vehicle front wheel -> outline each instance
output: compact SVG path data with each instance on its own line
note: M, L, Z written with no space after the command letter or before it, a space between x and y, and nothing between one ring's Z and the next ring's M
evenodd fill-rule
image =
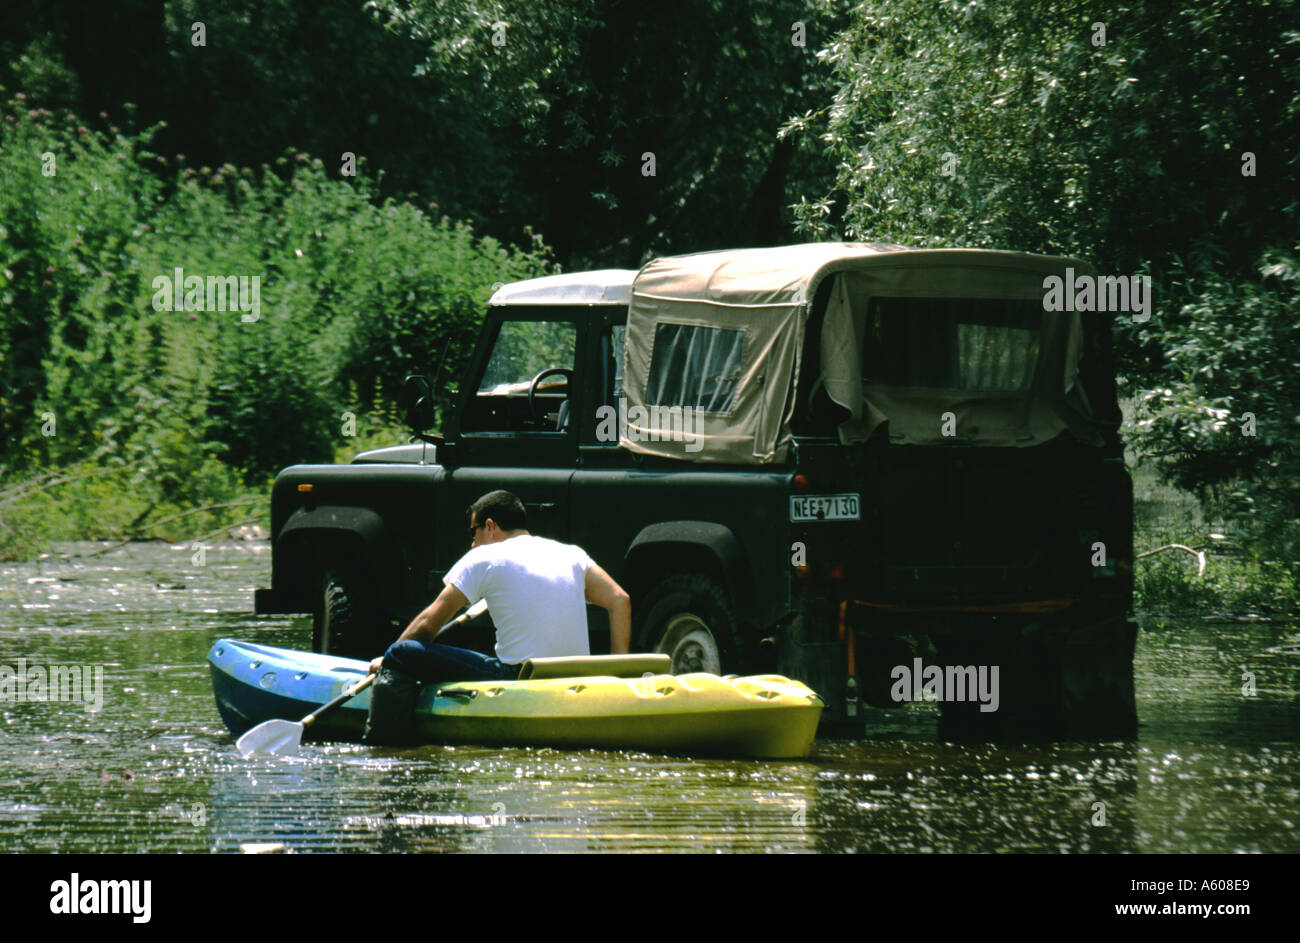
M717 674L739 670L741 649L736 618L725 589L712 579L701 574L675 574L660 581L647 592L641 605L636 636L638 651L666 653L672 658L671 673L676 674L703 672Z
M366 628L372 627L372 620L368 618L369 608L362 599L355 581L342 572L328 571L323 574L318 604L313 617L313 651L345 657L368 658L380 653L371 651L373 644L366 636Z

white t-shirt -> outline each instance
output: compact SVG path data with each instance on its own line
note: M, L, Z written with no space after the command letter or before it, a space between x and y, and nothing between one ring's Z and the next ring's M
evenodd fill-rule
M517 664L534 657L590 655L586 617L585 573L594 563L582 548L531 535L522 535L470 549L445 576L443 581L461 590L471 605L485 598L496 630L495 656L504 664Z

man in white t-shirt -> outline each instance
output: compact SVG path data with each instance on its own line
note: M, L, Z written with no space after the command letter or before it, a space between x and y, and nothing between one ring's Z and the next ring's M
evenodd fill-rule
M607 609L612 652L619 655L630 650L631 604L626 592L579 547L531 535L526 529L526 510L517 497L502 490L481 496L468 511L473 546L444 577L445 587L431 605L417 615L395 643L370 665L379 674L372 688L371 709L364 739L374 743L400 742L407 737L418 681L508 680L517 677L520 664L532 657L589 655L586 610L587 601ZM486 598L496 631L495 657L435 642L437 635L459 610Z

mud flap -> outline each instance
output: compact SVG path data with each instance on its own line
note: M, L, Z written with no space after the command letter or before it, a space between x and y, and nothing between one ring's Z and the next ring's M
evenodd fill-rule
M1080 738L1120 739L1136 736L1137 723L1133 666L1137 628L1135 621L1118 618L1075 631L1068 637L1062 683L1067 735Z
M864 730L864 722L860 706L855 715L849 715L848 669L845 646L837 641L809 640L804 629L805 623L802 616L796 616L792 622L777 633L777 673L802 682L818 694L825 703L818 728L818 736L862 737Z

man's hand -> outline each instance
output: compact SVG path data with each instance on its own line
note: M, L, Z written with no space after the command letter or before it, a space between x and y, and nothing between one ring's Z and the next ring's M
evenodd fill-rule
M609 617L611 654L625 654L629 652L631 628L631 612L630 597L602 568L593 563L585 574L585 594L587 600L605 609Z
M386 656L381 655L372 660L369 666L369 673L374 674L379 672L383 665L384 657Z

